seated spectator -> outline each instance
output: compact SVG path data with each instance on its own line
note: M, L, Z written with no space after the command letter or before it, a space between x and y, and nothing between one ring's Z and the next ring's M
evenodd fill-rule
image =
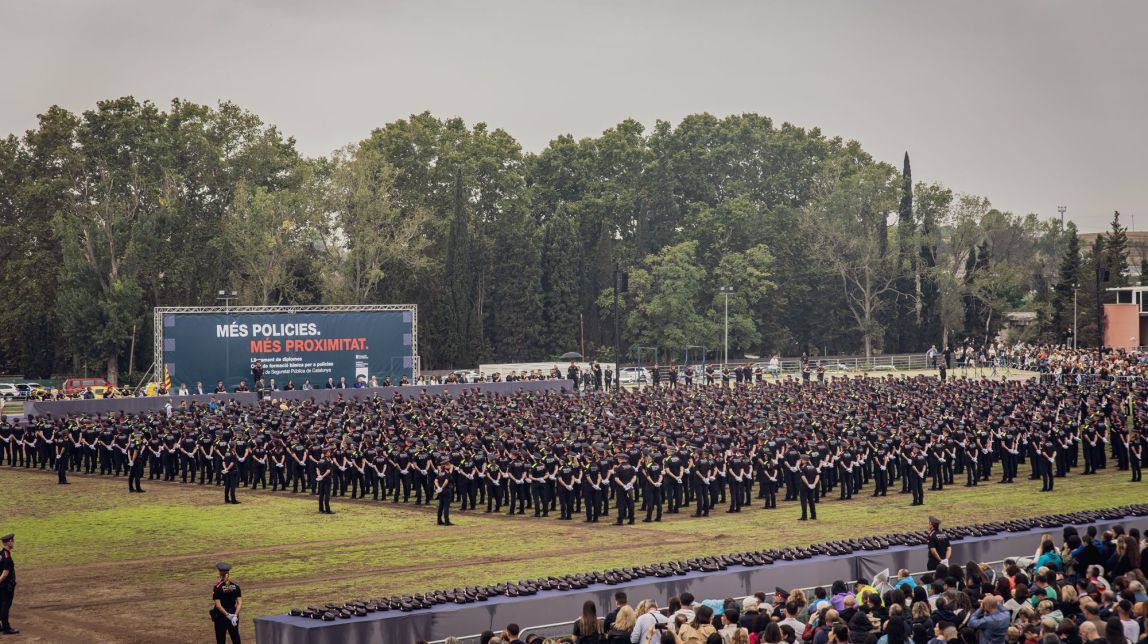
M1118 617L1112 617L1107 621L1106 625L1104 638L1108 644L1130 644L1121 621Z
M682 644L707 644L710 636L718 634L712 623L713 611L707 606L702 605L695 610L695 618L690 622L680 625L678 629L678 638Z
M723 644L735 644L735 640L739 633L744 634L745 639L748 640L748 635L745 629L739 626L739 611L733 608L729 608L722 613L722 627L719 631Z
M1063 571L1063 563L1060 555L1056 550L1052 541L1050 539L1041 543L1041 552L1036 562L1036 568L1047 568L1054 571L1059 572Z
M759 613L759 608L760 602L758 598L752 595L747 597L743 600L741 614L739 621L739 625L746 629L750 633L758 633L764 630L766 623L770 620Z
M1007 612L1000 610L996 596L988 596L982 600L980 607L974 612L968 621L968 626L976 631L979 644L1005 644L1005 635L1009 625L1009 616Z
M769 622L759 636L757 640L757 644L781 644L784 638L781 629L777 623Z
M1101 637L1095 625L1092 622L1086 621L1079 625L1079 639L1082 644L1101 644L1105 642Z
M845 610L845 598L855 596L848 591L845 581L840 580L836 580L832 585L830 601L834 608L840 612Z
M796 640L798 644L803 644L801 637L805 630L805 626L798 618L798 614L800 610L799 604L793 601L789 601L785 603L784 612L784 618L779 622L779 626L788 626L793 629L797 636Z

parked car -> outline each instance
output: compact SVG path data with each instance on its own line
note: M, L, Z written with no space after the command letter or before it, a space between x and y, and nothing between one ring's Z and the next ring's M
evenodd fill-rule
M463 383L476 383L480 381L480 375L477 371L464 369L452 372L455 376L458 382Z
M11 383L0 383L0 398L9 399L14 399L20 396L16 385Z
M109 385L108 381L101 377L86 377L84 378L69 378L65 380L62 385L62 391L64 395L69 396L81 393L88 389L95 387L101 387L106 389Z
M623 385L647 383L651 382L649 370L645 368L629 367L624 367L619 373L619 383Z
M22 399L27 399L33 396L36 390L42 388L39 383L19 383L15 385L17 390L17 398Z

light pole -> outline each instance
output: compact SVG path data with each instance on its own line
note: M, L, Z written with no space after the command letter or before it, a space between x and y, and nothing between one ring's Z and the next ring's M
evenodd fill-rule
M1079 285L1075 283L1073 284L1074 300L1074 313L1073 336L1073 344L1072 349L1076 351L1077 345L1077 310L1078 312L1077 303L1077 293Z
M728 299L731 294L733 294L733 287L723 286L719 290L724 297L724 316L723 371L728 363Z
M219 290L215 301L223 301L225 308L225 313L229 314L230 303L238 299L236 291L229 291Z
M1057 207L1058 212L1060 213L1062 228L1064 227L1065 219L1064 215L1068 207L1061 205Z

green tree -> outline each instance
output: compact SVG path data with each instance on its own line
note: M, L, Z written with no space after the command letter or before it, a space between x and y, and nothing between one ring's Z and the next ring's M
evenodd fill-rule
M525 208L512 208L501 214L498 226L492 232L492 248L497 249L497 257L492 259L490 270L492 283L489 308L491 319L488 329L492 353L498 360L515 361L529 361L540 357L539 347L540 337L538 320L542 319L542 283L540 226Z
M688 345L707 344L711 346L720 346L721 310L705 309L700 305L705 295L705 274L696 259L697 243L692 240L665 247L657 253L644 258L641 266L630 273L630 297L625 316L626 337L633 343L676 351ZM735 327L735 316L731 316L731 332Z
M1104 244L1103 264L1108 273L1108 282L1102 286L1106 288L1113 288L1124 287L1128 285L1128 245L1127 228L1120 223L1120 213L1115 210L1109 232L1105 235ZM1115 292L1104 296L1105 301L1115 301Z
M377 148L359 145L343 149L334 156L332 178L326 190L326 210L319 228L325 255L323 265L324 291L329 301L339 304L363 304L376 301L377 287L384 279L413 274L425 269L428 263L426 253L428 242L423 231L430 214L421 206L411 207L405 215L396 204L394 169L383 158Z
M75 134L80 155L71 171L71 201L53 216L53 232L62 240L63 264L57 307L63 333L73 353L102 361L109 382L119 382L119 359L139 332L139 323L147 313L140 276L153 236L163 185L164 117L153 104L128 98L100 102L95 110L85 112Z
M884 335L878 315L895 289L895 283L900 274L886 252L888 236L884 222L896 203L898 186L891 167L873 164L852 175L831 179L829 191L807 208L807 224L820 232L823 243L810 249L836 272L839 282L837 290L851 314L857 330L861 335L866 357L871 357L876 349L875 341Z
M918 230L913 212L913 187L909 155L905 152L900 183L901 196L895 232L896 245L893 260L895 264L894 269L898 274L895 280L893 301L886 316L885 350L890 353L923 350L919 330L922 320L923 300L923 288L919 260Z
M1067 330L1073 327L1073 306L1074 290L1078 288L1082 281L1080 244L1076 226L1070 220L1066 225L1067 244L1060 263L1052 303L1052 320L1051 324L1056 334L1057 341L1062 341Z
M277 189L253 186L242 180L237 184L232 206L225 215L217 242L225 246L232 273L230 282L237 285L241 301L263 306L296 303L295 292L299 281L297 257L312 252L318 243L318 227L322 221L323 204L319 180L310 164L302 163L295 171L301 175L298 187Z
M578 280L579 274L577 229L573 219L562 207L545 221L541 259L541 275L543 299L542 319L543 323L542 346L543 353L556 355L579 347L579 321Z

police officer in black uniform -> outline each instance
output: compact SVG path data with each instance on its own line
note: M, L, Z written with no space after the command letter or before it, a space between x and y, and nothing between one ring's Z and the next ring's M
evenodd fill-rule
M576 465L565 461L557 471L557 491L559 504L560 520L571 520L574 507L574 500L579 484Z
M803 459L799 464L798 484L800 488L800 500L802 512L801 521L809 519L816 520L816 504L819 492L820 476L819 469Z
M781 472L776 463L772 458L767 458L764 463L762 471L763 480L762 487L764 491L765 509L777 509L777 498L778 486Z
M486 506L485 513L500 512L503 501L503 480L504 476L499 463L494 458L486 462L483 474L486 490Z
M875 484L875 489L871 496L875 497L879 496L883 497L887 495L889 469L890 459L889 454L882 450L874 455L873 466L873 472Z
M597 464L592 457L588 457L580 477L582 484L582 494L585 506L585 523L597 523L599 519L599 512L601 505L599 497L602 490L602 481Z
M927 463L925 457L914 448L912 456L909 463L909 485L913 500L911 505L923 505L924 501L924 491L923 482L926 475L927 467Z
M236 498L236 491L239 483L240 475L240 461L234 445L232 445L225 458L222 471L224 484L225 503L234 504L239 504Z
M644 467L642 472L644 488L646 515L643 521L647 523L653 521L661 522L662 515L663 494L664 486L664 472L661 462L661 454L654 453ZM652 518L656 512L656 518Z
M133 438L127 448L127 470L129 486L129 492L143 493L141 485L144 470L145 458L143 441L139 438Z
M13 602L16 585L16 575L11 551L14 546L14 534L10 533L0 537L3 548L0 552L0 633L10 635L19 634L18 630L12 627L10 621L10 610Z
M615 487L615 492L617 500L617 517L615 525L622 525L623 521L634 524L635 518L634 489L637 477L637 469L627 461L620 458L618 466L615 470L612 480Z
M941 521L934 516L930 516L929 521L928 540L927 544L928 552L928 562L927 566L929 570L935 570L942 561L947 563L951 554L951 546L950 541L946 534L940 530Z
M1056 459L1056 445L1051 437L1046 436L1043 439L1037 459L1040 465L1040 472L1042 483L1042 492L1052 492L1054 488L1054 470Z
M450 519L450 508L453 501L454 484L452 475L453 465L449 460L444 459L440 466L434 482L434 493L438 500L437 515L437 525L452 526Z
M58 477L58 484L67 485L67 466L69 461L70 443L70 439L66 433L61 433L55 440L55 445L56 459L55 464Z
M213 588L211 616L213 622L217 644L225 644L229 634L232 644L240 644L240 635L238 627L238 619L242 606L242 593L240 587L230 577L231 565L220 561L216 566L220 578Z
M330 503L332 487L332 464L329 458L329 450L323 452L321 457L316 463L316 474L315 479L317 483L319 508L319 513L331 514L335 514L330 508Z
M1142 479L1142 469L1144 450L1144 440L1139 432L1133 432L1130 437L1128 443L1128 457L1132 472L1131 482L1140 482Z
M695 492L695 511L693 517L709 517L710 499L708 491L713 463L703 453L690 463L690 467L692 474L692 487Z

